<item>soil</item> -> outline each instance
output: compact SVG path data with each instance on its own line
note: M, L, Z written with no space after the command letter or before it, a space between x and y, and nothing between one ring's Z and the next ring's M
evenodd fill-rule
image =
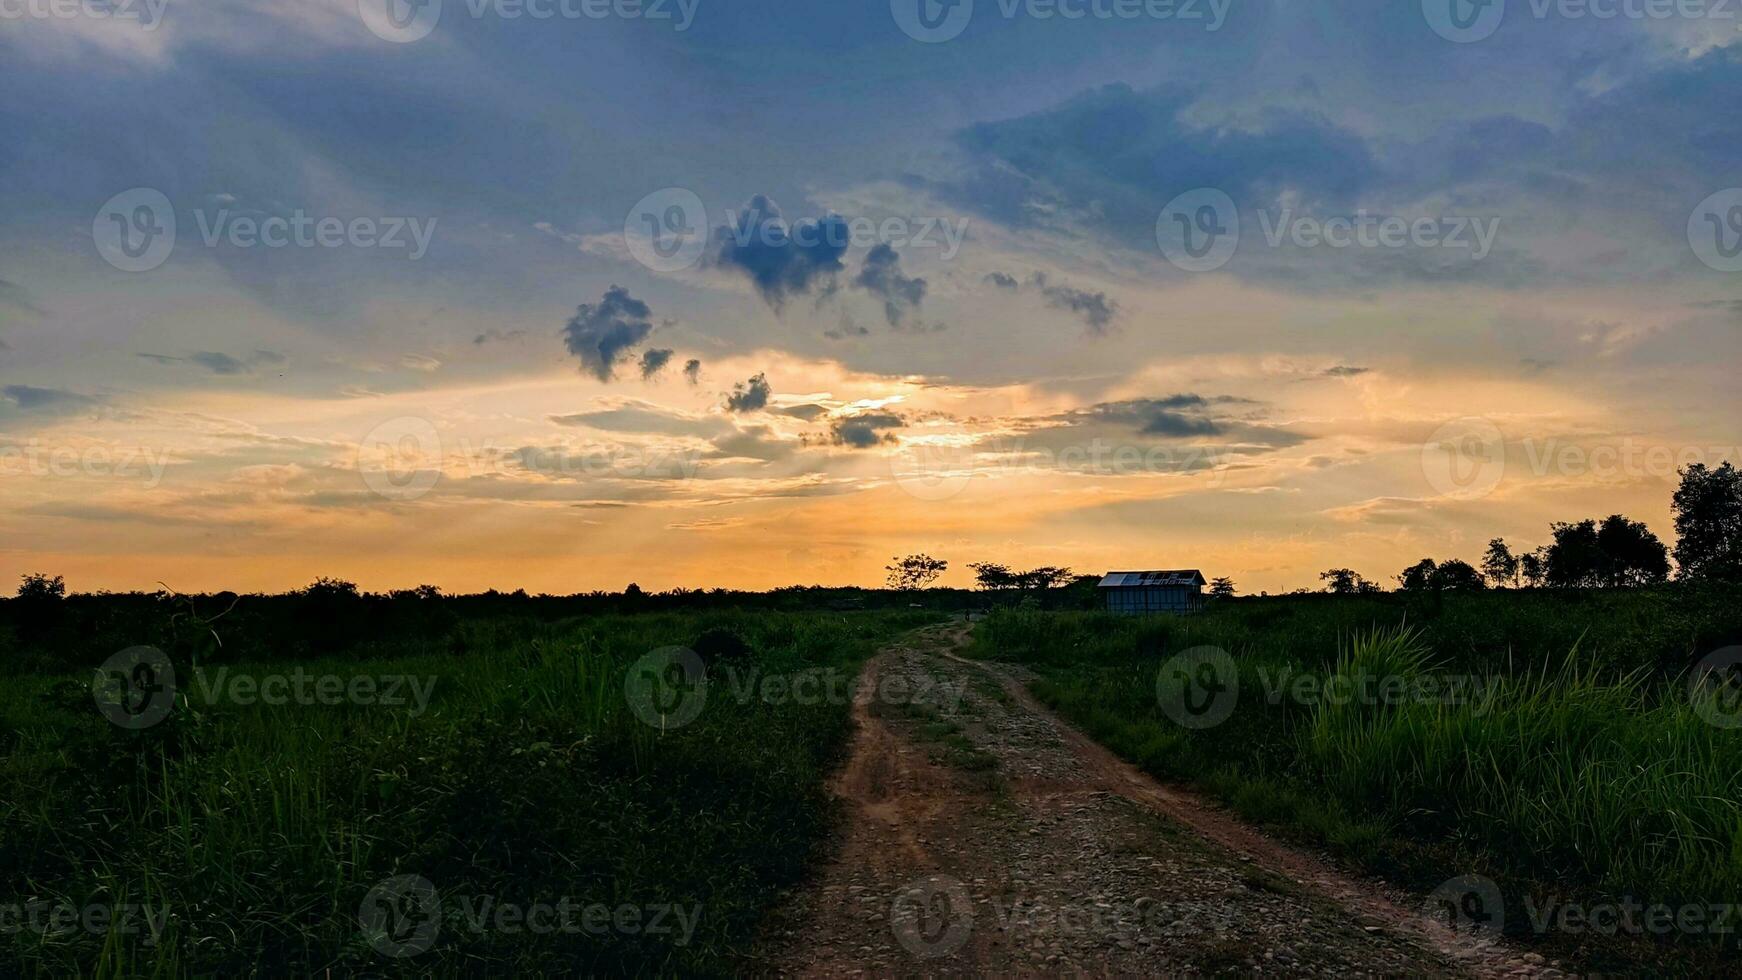
M1160 784L1070 728L1029 695L1021 668L961 659L972 624L954 623L915 634L866 663L855 701L856 734L849 761L831 786L843 804L843 825L834 855L777 913L754 966L757 971L801 976L1269 974L1291 976L1372 975L1559 976L1553 966L1480 933L1460 932L1427 914L1423 899L1340 870L1326 859L1284 844L1189 791Z

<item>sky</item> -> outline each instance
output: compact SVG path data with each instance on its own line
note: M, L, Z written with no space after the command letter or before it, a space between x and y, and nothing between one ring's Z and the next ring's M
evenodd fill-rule
M1547 542L1550 523L1625 513L1674 543L1669 503L1679 466L1742 459L1742 113L1742 5L1728 0L888 0L0 0L0 582L34 571L64 575L73 590L287 590L330 575L380 590L430 583L451 591L878 585L892 556L924 551L952 563L941 584L970 585L969 562L1107 570L1195 567L1253 593L1316 586L1320 570L1345 566L1385 582L1422 556L1477 561L1492 536L1525 550Z

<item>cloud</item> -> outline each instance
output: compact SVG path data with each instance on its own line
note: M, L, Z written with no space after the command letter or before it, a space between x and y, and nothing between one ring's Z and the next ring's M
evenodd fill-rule
M670 349L649 349L643 352L640 363L640 371L643 379L648 380L658 375L672 359L674 352Z
M1019 288L1019 282L1014 276L1000 271L995 271L986 275L982 281L1002 289L1015 290Z
M1315 113L1289 109L1268 109L1239 127L1187 120L1201 93L1176 86L1142 94L1125 85L1109 85L1071 99L1059 107L1007 120L976 125L958 134L958 142L978 161L973 171L947 189L948 195L1017 228L1083 221L1093 224L1130 244L1153 243L1156 216L1171 197L1193 188L1216 187L1240 201L1270 201L1286 189L1311 202L1346 203L1378 178L1379 168L1363 138Z
M7 305L38 316L47 316L46 312L36 305L32 300L29 293L21 286L15 283L4 279L0 279L0 305Z
M820 219L804 219L788 226L776 204L764 195L756 195L732 226L717 228L715 262L723 268L734 269L746 275L764 301L779 314L789 297L820 291L823 296L834 292L837 276L845 267L841 260L850 242L850 229L838 215L829 214Z
M165 365L188 364L201 368L213 375L226 376L242 376L252 374L257 366L282 364L286 361L283 355L270 350L256 350L242 359L222 352L200 351L182 357L150 353L141 353L136 356Z
M746 382L736 384L732 393L727 396L726 408L733 413L743 413L762 410L766 407L771 393L771 387L767 381L765 374L759 373Z
M522 329L516 329L504 331L498 328L491 328L477 335L473 341L474 345L482 346L491 342L509 342L517 340L525 336L527 332Z
M566 427L582 427L603 431L636 434L687 435L714 438L731 428L730 423L718 416L686 414L645 401L624 400L593 411L548 417L552 423Z
M1040 289L1049 306L1074 313L1082 319L1092 335L1100 336L1105 334L1118 312L1118 305L1103 292L1090 292L1065 284L1051 284L1044 273L1035 272L1030 282Z
M714 439L712 444L718 458L745 458L766 461L772 461L786 458L792 455L798 442L797 440L778 438L772 429L766 426L749 426Z
M1321 373L1324 377L1337 378L1351 378L1370 373L1372 369L1364 366L1338 365L1327 369Z
M101 399L63 389L38 387L26 385L8 385L0 388L0 395L20 414L57 415L69 415L98 408L102 403Z
M443 363L438 359L424 354L405 354L400 359L400 365L406 369L429 373L439 370Z
M896 441L894 434L885 430L905 427L905 421L898 416L887 413L869 413L840 419L832 425L832 443L854 449L868 449L883 443L892 443Z
M878 243L866 256L854 284L883 301L886 317L890 326L899 326L908 315L917 313L927 292L926 279L906 276L901 272L899 256L888 243Z
M602 381L611 381L617 363L634 347L644 341L653 329L650 309L646 303L631 296L625 288L612 284L598 304L582 304L563 329L567 349L580 360L583 367Z
M777 413L809 422L828 414L828 409L824 406L813 404L803 404L777 410Z
M702 366L702 362L698 359L688 359L685 364L682 372L687 382L692 385L699 384Z

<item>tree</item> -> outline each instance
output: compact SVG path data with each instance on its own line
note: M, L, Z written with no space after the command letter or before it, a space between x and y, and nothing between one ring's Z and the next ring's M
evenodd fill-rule
M1003 590L1016 587L1017 582L1016 577L1006 565L988 562L972 563L968 567L975 572L977 587L989 591Z
M1597 541L1604 558L1604 574L1609 587L1635 587L1663 583L1669 576L1668 549L1644 523L1629 520L1621 515L1613 515L1603 521L1598 531Z
M1587 588L1641 586L1663 582L1669 574L1668 550L1645 524L1612 514L1599 525L1595 519L1553 525L1554 543L1547 549L1545 579L1549 585L1562 588Z
M1540 548L1535 551L1518 556L1521 578L1532 588L1538 588L1543 586L1546 580L1547 570L1546 549Z
M17 598L32 601L55 600L64 599L66 590L63 576L58 575L50 577L42 573L31 573L23 576L21 585L17 591Z
M1681 482L1672 499L1677 540L1674 554L1681 578L1742 581L1742 475L1727 461L1714 470L1699 462L1680 472Z
M902 591L915 591L923 589L933 583L948 567L948 562L922 553L893 559L891 565L886 566L888 587Z
M1326 591L1339 595L1371 594L1380 591L1379 587L1350 568L1334 568L1320 574L1320 579L1327 583Z
M1516 588L1519 579L1521 560L1513 554L1503 538L1497 538L1491 540L1482 562L1482 571L1498 588L1509 583Z
M1212 580L1208 595L1212 599L1224 599L1233 598L1236 594L1236 585L1230 577L1217 577Z
M1586 520L1575 524L1562 522L1551 525L1554 542L1548 547L1545 577L1548 586L1559 588L1584 588L1601 586L1605 581L1604 556L1597 540L1597 529L1595 520Z
M1431 558L1424 558L1419 562L1405 569L1397 578L1401 588L1405 591L1427 591L1434 587L1433 578L1439 565Z
M1065 567L1043 566L1016 574L1018 586L1025 590L1048 590L1069 582L1072 576L1071 569Z
M1481 574L1472 566L1460 560L1452 559L1438 565L1430 578L1430 584L1433 589L1440 591L1478 591L1486 587Z

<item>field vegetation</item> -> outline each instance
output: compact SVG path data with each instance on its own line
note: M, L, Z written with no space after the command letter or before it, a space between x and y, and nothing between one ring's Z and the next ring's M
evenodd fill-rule
M675 611L564 617L513 614L514 602L455 607L432 595L368 602L335 582L296 597L245 600L221 617L231 599L178 602L169 597L77 597L64 609L5 609L12 626L10 691L0 702L0 909L26 910L0 931L0 975L373 975L407 970L426 975L585 972L726 972L749 947L765 909L802 874L830 824L823 779L845 746L850 704L823 688L756 688L755 677L850 679L869 652L936 615L908 608L881 612ZM113 725L95 710L88 668L122 645L158 644L177 666L180 695L166 720L135 732ZM663 730L636 717L625 687L637 658L675 644L715 657L708 696L695 721ZM426 704L263 702L269 676L405 678L429 691ZM374 935L362 915L380 885L403 875L427 881L439 896L434 933ZM606 927L537 932L513 919L478 926L476 911L555 904L611 909ZM55 919L93 908L138 909L130 923ZM94 624L82 641L66 631L74 616ZM46 649L83 663L45 664Z
M1712 722L1737 716L1735 702L1706 687L1693 694L1689 674L1704 655L1742 641L1736 587L1715 585L1612 591L1523 591L1306 597L1219 601L1201 616L1121 620L1100 614L1003 610L977 628L977 655L1027 664L1041 674L1034 691L1091 735L1160 777L1197 784L1239 811L1426 892L1457 874L1480 874L1499 881L1508 903L1507 931L1529 934L1528 907L1552 900L1733 904L1742 891L1742 731ZM1217 647L1232 656L1237 694L1225 718L1201 728L1184 726L1162 709L1157 677L1171 657L1199 647ZM1583 952L1624 966L1645 952L1618 947ZM1706 940L1681 938L1694 960L1713 952Z

